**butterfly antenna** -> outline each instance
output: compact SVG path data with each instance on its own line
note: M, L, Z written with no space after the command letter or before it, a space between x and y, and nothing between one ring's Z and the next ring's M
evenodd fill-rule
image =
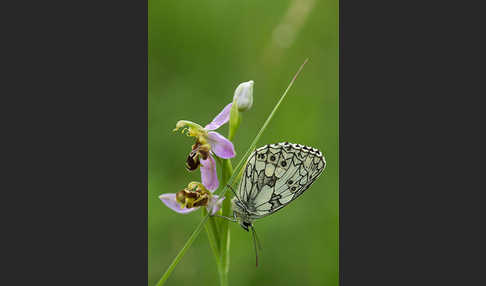
M258 267L258 250L262 251L262 248L259 240L255 230L253 226L251 227L253 239L254 244L254 248L256 256L256 267Z
M258 248L260 251L261 253L263 250L263 248L261 244L255 229L254 228L255 227L251 227L253 228L254 235L255 236Z

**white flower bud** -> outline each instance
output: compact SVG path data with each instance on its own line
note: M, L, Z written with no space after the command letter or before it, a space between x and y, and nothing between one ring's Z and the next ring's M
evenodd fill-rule
M253 84L254 84L253 80L249 80L251 81L241 83L236 89L235 91L233 100L236 100L237 107L239 112L245 111L251 108L253 101Z

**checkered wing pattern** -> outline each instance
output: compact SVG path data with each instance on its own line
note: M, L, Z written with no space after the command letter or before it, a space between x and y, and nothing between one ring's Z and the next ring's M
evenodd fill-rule
M258 148L249 158L243 175L237 190L237 195L240 201L248 211L251 219L260 218L272 214L287 205L305 192L324 170L326 162L322 154L318 149L302 145L285 142L286 143L271 144Z

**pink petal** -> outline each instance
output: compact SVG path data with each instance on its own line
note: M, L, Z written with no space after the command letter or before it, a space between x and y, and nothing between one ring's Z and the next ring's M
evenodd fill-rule
M225 159L231 158L235 157L235 152L234 148L233 143L219 133L212 131L213 132L208 132L208 141L211 146L211 150L219 157Z
M213 130L217 129L224 124L229 121L230 117L230 112L232 104L233 103L229 103L213 120L212 122L205 126L205 129L208 130Z
M222 206L223 200L224 202L225 197L222 197L220 200L219 196L215 195L213 195L207 207L208 211L211 215L214 215Z
M189 209L185 208L181 208L180 204L176 201L176 194L174 193L167 193L159 196L159 198L166 206L175 211L182 214L186 214L194 211L198 209L200 207L191 208Z
M214 159L210 154L207 160L201 159L200 161L201 165L200 169L201 173L201 177L202 183L208 190L213 191L217 189L219 185L219 182L217 176L216 164Z

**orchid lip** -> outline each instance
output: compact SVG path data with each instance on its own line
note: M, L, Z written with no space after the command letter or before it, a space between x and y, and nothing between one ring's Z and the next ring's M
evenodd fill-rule
M199 167L200 163L200 162L199 158L196 153L191 152L188 156L186 160L186 169L189 171L193 171L197 169Z

